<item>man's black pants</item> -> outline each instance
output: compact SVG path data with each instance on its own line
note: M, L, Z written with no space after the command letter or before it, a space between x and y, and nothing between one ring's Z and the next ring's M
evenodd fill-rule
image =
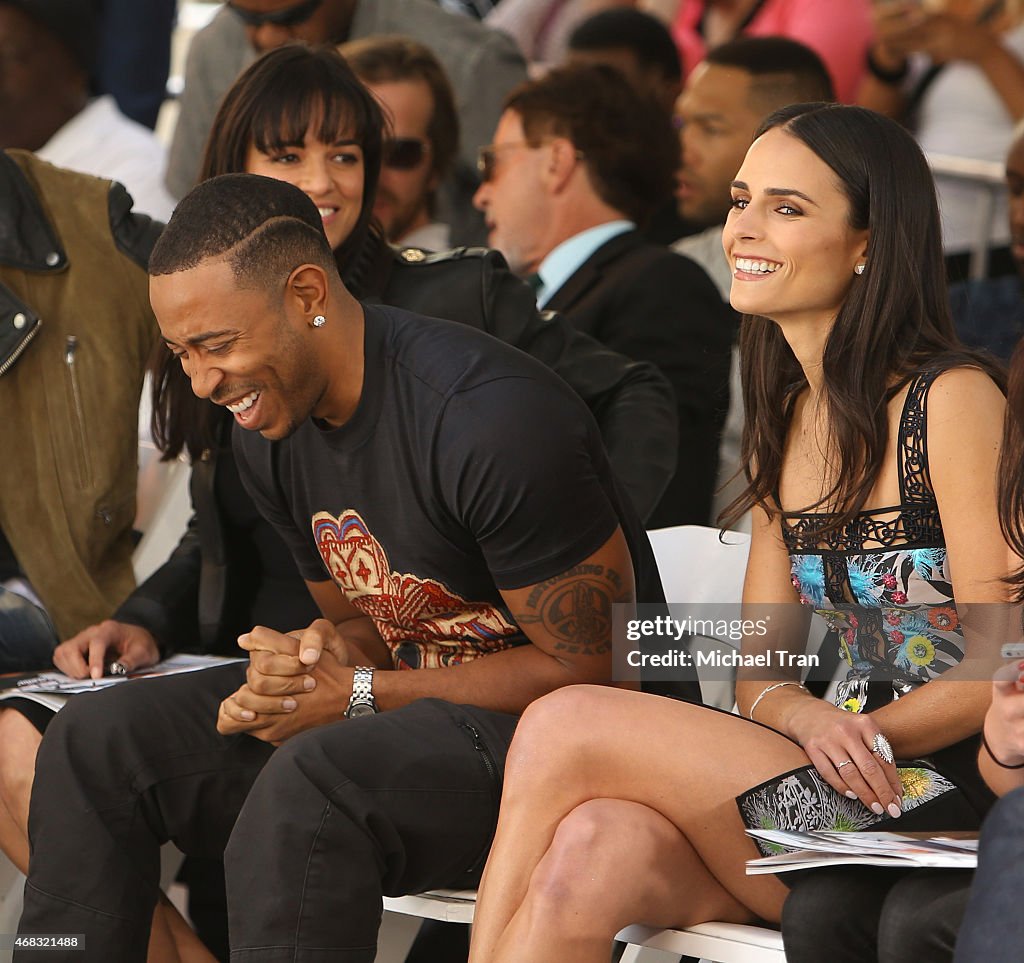
M373 961L382 897L437 887L465 888L477 885L496 822L504 760L517 720L515 716L434 700L305 732L275 749L248 735L222 737L214 729L218 704L244 681L245 665L231 665L161 680L140 681L73 698L49 726L39 752L29 825L32 853L20 933L84 933L85 954L48 951L49 961L144 961L153 909L158 896L159 846L169 839L190 855L225 858L233 960L246 963L273 961ZM18 963L30 960L27 952L14 954Z

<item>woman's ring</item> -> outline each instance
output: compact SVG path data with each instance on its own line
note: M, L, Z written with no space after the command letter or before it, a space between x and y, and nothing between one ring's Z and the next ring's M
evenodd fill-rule
M837 771L842 769L843 767L852 763L852 759L846 759L836 765Z
M890 764L894 764L894 758L891 746L888 740L881 732L875 734L872 745L872 752L878 755L881 760Z

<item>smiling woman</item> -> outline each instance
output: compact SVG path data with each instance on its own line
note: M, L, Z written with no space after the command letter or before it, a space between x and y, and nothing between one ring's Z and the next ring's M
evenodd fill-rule
M325 229L342 270L364 249L369 235L373 204L380 173L384 119L377 104L333 50L288 46L265 55L248 69L222 100L203 159L201 180L228 173L259 173L292 183L305 191L321 210Z
M956 603L1004 601L1007 549L999 528L994 481L1004 404L994 366L957 343L946 306L936 203L925 161L909 134L893 122L862 108L804 104L778 111L764 122L735 180L723 244L733 269L732 304L742 311L745 491L728 511L732 518L753 509L753 532L743 594L744 618L771 606L771 632L744 637L735 697L746 718L624 691L570 688L542 698L526 710L509 753L498 829L481 887L473 933L472 963L509 963L525 959L606 960L615 932L630 923L677 927L708 921L780 920L787 891L774 876L746 876L743 862L759 854L745 827L943 829L976 827L992 800L973 763L990 687L966 660L967 645L979 646ZM815 609L832 632L820 655L828 663L839 652L834 701L813 696L798 668L817 664L806 652L806 618L785 619L800 604ZM847 882L832 919L842 916L848 894L863 886L884 893L892 875ZM813 946L793 947L783 924L788 961L820 960ZM923 771L930 772L928 800L918 790ZM873 920L852 920L870 935ZM857 959L878 959L873 947Z
M731 303L741 313L770 317L781 325L804 325L810 337L816 337L820 347L854 280L857 266L866 261L868 232L850 225L848 201L828 166L808 148L781 129L769 130L751 147L732 187L732 208L722 237L726 252L734 267Z

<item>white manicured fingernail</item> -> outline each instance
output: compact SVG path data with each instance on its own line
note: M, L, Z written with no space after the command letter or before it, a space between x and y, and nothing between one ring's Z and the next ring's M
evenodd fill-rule
M847 798L854 800L858 798L856 794L853 791L847 790L845 794Z
M885 811L880 803L876 801L870 805L872 810L876 815L883 815Z
M319 660L319 650L312 648L308 648L302 651L300 658L301 661L306 664L312 664Z
M297 702L292 698L283 698L282 701L282 707L286 710L292 710L296 708Z
M896 803L893 803L888 806L888 812L891 817L895 819L902 815L902 811Z
M307 691L314 689L316 686L316 679L311 676L305 676L303 680L303 688Z

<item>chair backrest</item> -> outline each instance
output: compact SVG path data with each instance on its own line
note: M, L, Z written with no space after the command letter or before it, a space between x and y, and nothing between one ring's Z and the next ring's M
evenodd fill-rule
M691 603L737 603L741 600L743 583L750 541L750 534L728 531L723 533L719 529L703 526L680 526L648 532L668 601Z
M749 534L699 526L680 526L648 532L669 605L686 604L686 614L695 614L694 606L708 604L707 618L738 617L738 608L728 615L725 607L738 606L742 599L742 590L750 542ZM698 670L703 698L706 704L729 710L734 706L735 672L717 668L712 672ZM735 650L736 643L727 638L704 635L692 637L689 647L691 653Z

